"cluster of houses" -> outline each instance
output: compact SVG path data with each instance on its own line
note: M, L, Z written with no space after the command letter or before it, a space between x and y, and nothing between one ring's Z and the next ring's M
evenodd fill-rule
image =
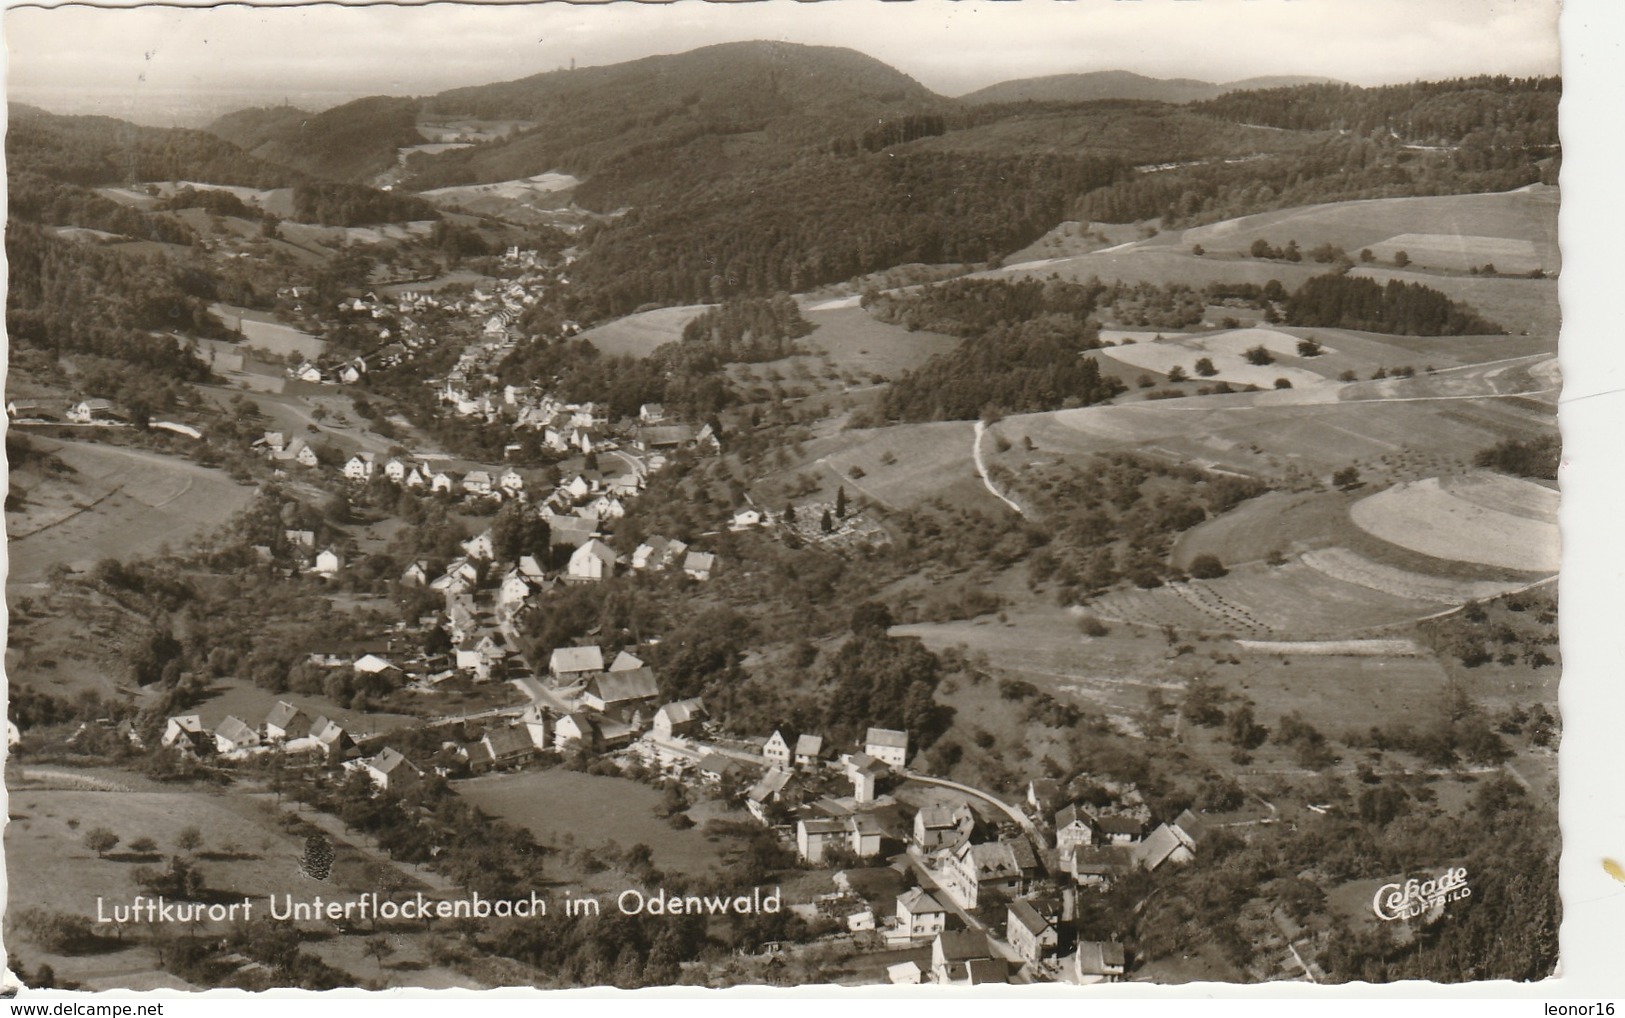
M205 728L198 714L176 715L167 719L161 744L198 758L216 755L239 757L268 750L279 750L291 753L315 753L326 759L342 761L355 754L355 742L342 726L324 716L314 716L287 701L278 701L258 725L228 714L214 729Z
M7 401L6 410L9 419L13 421L48 422L58 420L57 415L62 414L68 422L81 425L98 424L111 425L127 423L125 415L121 409L110 400L96 397L87 397L64 408L56 401L44 399L14 398Z

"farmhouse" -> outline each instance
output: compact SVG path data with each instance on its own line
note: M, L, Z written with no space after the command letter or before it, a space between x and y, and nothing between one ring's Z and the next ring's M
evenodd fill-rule
M228 715L215 729L216 746L219 752L226 753L251 748L259 745L261 740L256 730L237 717Z
M916 887L896 898L896 908L897 932L910 938L934 937L945 929L949 910L923 888Z
M476 470L465 475L462 482L464 490L470 494L484 496L492 493L492 480L488 472L481 470Z
M652 671L646 668L634 670L596 674L589 680L580 697L581 705L637 727L643 724L653 710L659 694L658 685Z
M369 452L360 452L350 458L346 463L343 470L344 475L348 480L359 483L367 481L373 476L376 464L374 454Z
M595 751L612 749L627 745L633 740L634 732L630 727L610 718L583 711L561 716L555 728L555 747L561 750L567 749L573 744L579 744Z
M1063 869L1071 873L1075 882L1079 887L1105 891L1116 881L1131 872L1136 867L1134 846L1098 846L1076 845L1060 855L1060 863Z
M1208 824L1186 808L1170 826L1170 830L1183 846L1194 855L1197 851L1200 843L1208 836Z
M1133 844L1145 839L1145 822L1135 817L1121 814L1108 814L1097 818L1095 824L1095 832L1104 843L1115 845Z
M908 739L906 732L872 727L868 729L865 741L865 752L896 769L902 770L906 763Z
M531 734L524 725L500 725L486 730L476 745L481 751L477 754L471 750L470 759L471 768L477 767L482 769L515 765L530 759L534 755L535 747Z
M578 679L588 674L605 671L601 648L594 646L581 647L557 648L552 652L549 661L549 672L557 679L563 681Z

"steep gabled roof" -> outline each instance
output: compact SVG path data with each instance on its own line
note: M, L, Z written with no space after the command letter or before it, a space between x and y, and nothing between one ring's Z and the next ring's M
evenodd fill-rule
M267 726L273 726L285 730L301 713L298 707L285 701L278 701L268 714L266 721Z
M987 959L991 957L991 952L986 934L978 931L963 930L965 931L945 931L938 934L938 940L944 960L951 964L979 959Z
M1125 965L1125 956L1123 944L1116 942L1104 942L1082 941L1078 944L1076 964L1077 971L1084 975L1104 975L1121 973Z
M659 693L658 685L652 671L646 667L627 671L602 673L594 676L587 684L585 692L595 696L607 705L611 704L657 697Z
M945 914L947 910L936 898L922 888L916 887L898 897L897 902L898 909L906 909L910 914L917 915L938 913Z
M819 735L803 734L798 737L794 750L796 756L803 756L816 757L820 755L823 749L823 737Z
M553 650L550 660L550 669L555 672L575 672L602 671L604 666L602 651L596 646L559 648Z
M256 730L235 716L227 716L215 729L216 735L225 738L228 742L239 743L255 741L258 737Z
M1011 922L1018 923L1034 936L1040 936L1047 930L1052 929L1052 924L1039 913L1028 900L1017 900L1010 904L1008 910L1008 917Z
M867 730L865 742L865 747L872 746L888 748L907 749L908 737L905 732L880 728L872 727Z

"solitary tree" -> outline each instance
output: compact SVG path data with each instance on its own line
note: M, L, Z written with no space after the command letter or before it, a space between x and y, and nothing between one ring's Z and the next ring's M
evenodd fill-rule
M844 519L848 511L847 497L844 490L844 485L838 488L835 504L835 515L840 518Z
M1206 377L1212 377L1218 373L1212 361L1209 357L1201 357L1195 361L1194 368L1197 374Z
M182 851L191 852L200 847L203 841L201 832L197 826L188 826L179 832L176 839L176 844Z
M97 853L98 857L103 857L119 843L119 837L109 829L102 826L89 830L84 837L84 845Z
M1226 575L1227 571L1220 560L1212 554L1202 554L1196 556L1192 561L1190 567L1190 576L1199 579L1213 579Z
M1250 348L1245 351L1245 357L1250 364L1260 366L1267 365L1274 362L1274 357L1266 347L1261 344Z
M821 532L827 534L832 532L834 528L834 524L832 514L830 510L826 509L822 514L820 521L820 528Z
M1335 486L1343 490L1348 490L1358 486L1361 482L1360 474L1356 467L1349 466L1333 472L1332 481Z
M326 880L330 875L335 852L325 835L313 834L306 838L304 853L300 863L301 871L307 876L316 880Z
M1188 377L1183 367L1178 365L1174 365L1169 370L1167 374L1168 380L1175 383L1186 381Z
M1406 266L1411 262L1407 252L1401 250L1395 252L1394 259L1394 264L1398 267L1402 268Z

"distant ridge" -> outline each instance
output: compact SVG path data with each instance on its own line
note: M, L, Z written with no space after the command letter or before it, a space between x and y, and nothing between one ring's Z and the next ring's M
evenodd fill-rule
M1049 102L1082 102L1104 100L1147 100L1171 103L1184 103L1208 100L1230 92L1308 84L1337 84L1336 79L1308 76L1262 76L1221 84L1195 79L1160 79L1120 70L1111 70L1046 76L1013 80L995 84L960 97L961 102L975 105L1032 101Z

